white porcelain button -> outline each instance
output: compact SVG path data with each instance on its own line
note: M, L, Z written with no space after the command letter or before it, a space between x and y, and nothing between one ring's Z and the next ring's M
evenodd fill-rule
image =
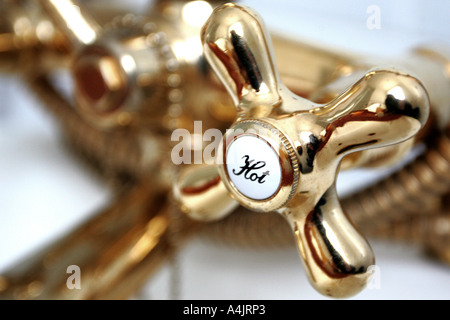
M245 135L234 140L228 148L226 156L226 166L228 175L232 182L239 192L249 198L257 200L261 200L269 198L276 193L279 188L281 181L281 168L278 154L266 140L251 135Z

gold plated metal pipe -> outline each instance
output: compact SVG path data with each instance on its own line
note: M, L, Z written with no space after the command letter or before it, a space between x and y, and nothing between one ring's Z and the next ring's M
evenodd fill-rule
M186 236L192 232L195 224L188 222L183 216L176 213L177 209L169 202L164 189L142 183L118 195L111 205L98 213L58 241L56 246L49 246L31 258L20 264L22 268L13 268L2 275L0 280L3 284L0 289L0 299L129 299L145 284L145 280L173 255ZM80 288L74 290L70 286L70 266L77 266L80 270Z
M75 1L69 0L40 0L42 7L48 12L49 16L53 18L54 22L58 28L60 30L67 36L74 50L76 50L87 45L91 44L96 41L101 32L101 28L95 20L84 8Z
M44 53L53 60L52 70L59 65L58 59L63 55L67 54L68 50L68 44L63 34L54 24L52 20L44 11L37 1L13 1L5 0L0 3L0 71L18 74L31 67L36 68L33 64L33 60L37 52Z

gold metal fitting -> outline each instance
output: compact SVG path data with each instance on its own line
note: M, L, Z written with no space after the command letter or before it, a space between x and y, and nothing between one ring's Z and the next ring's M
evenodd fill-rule
M103 32L101 37L93 43L80 50L75 57L72 69L75 82L75 95L76 105L82 115L89 121L103 128L111 128L129 125L135 116L143 107L140 101L149 99L149 93L158 95L155 85L155 78L161 79L163 72L160 52L164 39L160 34L158 40L149 41L150 33L145 33L145 22L138 21L138 17L128 18L128 22L125 16L117 20L114 27L110 27ZM129 29L124 34L118 24L128 23ZM166 56L172 54L168 48Z
M217 94L198 96L198 91L206 86L212 91L218 94L222 93L224 102L228 97L223 89L210 81L211 69L200 67L205 65L199 36L201 27L211 13L214 4L206 1L156 1L144 15L128 13L117 15L109 21L98 21L92 17L85 6L74 1L43 1L47 10L60 30L64 31L72 46L71 72L74 80L74 102L79 114L93 126L102 130L110 130L131 125L139 130L170 131L176 128L191 126L192 120L201 118L213 126L222 120L223 115L213 114ZM77 25L74 21L81 21Z
M216 8L202 30L202 39L205 56L230 94L237 108L237 119L225 135L218 149L217 165L205 166L182 173L173 191L182 208L193 218L206 220L218 219L229 213L238 203L255 211L276 211L287 219L296 237L299 250L311 283L322 294L334 297L349 297L361 291L369 279L369 267L375 263L371 246L347 218L338 200L335 183L340 164L346 155L359 151L392 145L413 137L427 121L429 113L429 101L427 91L417 78L397 69L372 69L343 93L327 104L316 104L292 93L282 84L275 66L270 39L261 18L250 8L232 3ZM215 199L222 199L216 206L211 205Z

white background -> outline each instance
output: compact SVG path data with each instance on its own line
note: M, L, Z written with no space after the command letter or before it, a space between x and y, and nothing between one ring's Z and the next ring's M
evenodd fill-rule
M16 79L4 76L0 80L0 273L18 260L70 229L106 203L110 196L101 182L94 179L64 150L58 137L57 127ZM395 56L418 44L437 41L450 44L450 31L448 25L450 14L450 1L443 0L387 1L287 1L249 0L243 2L257 10L271 30L285 33L324 45L370 54ZM259 251L214 245L195 238L180 254L175 268L169 266L156 275L135 298L182 299L327 299L314 291L308 283L295 247L264 251ZM426 258L421 251L407 244L394 244L371 240L377 259L379 286L365 291L352 299L450 299L450 271L448 266ZM338 182L341 194L350 191L362 181L373 179L378 172L358 171L340 175ZM369 30L366 25L369 15L366 11L370 5L377 5L381 11L381 29ZM180 294L173 296L169 291L170 286L176 286ZM144 1L136 1L139 6Z

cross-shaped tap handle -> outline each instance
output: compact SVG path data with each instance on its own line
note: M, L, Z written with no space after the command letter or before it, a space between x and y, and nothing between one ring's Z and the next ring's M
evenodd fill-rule
M340 162L348 153L394 144L408 139L418 132L428 117L429 104L427 92L419 80L409 74L393 69L373 69L334 100L324 105L319 105L293 94L282 83L276 69L269 37L262 21L254 11L244 6L233 4L226 4L216 9L203 27L202 38L205 56L232 97L238 112L237 119L224 136L218 150L217 165L198 168L194 167L183 170L173 192L183 207L192 217L206 220L217 219L230 212L237 202L254 211L276 211L284 216L292 227L306 271L313 286L324 295L342 297L354 295L364 287L370 276L370 266L375 263L371 246L347 218L339 203L335 184Z

